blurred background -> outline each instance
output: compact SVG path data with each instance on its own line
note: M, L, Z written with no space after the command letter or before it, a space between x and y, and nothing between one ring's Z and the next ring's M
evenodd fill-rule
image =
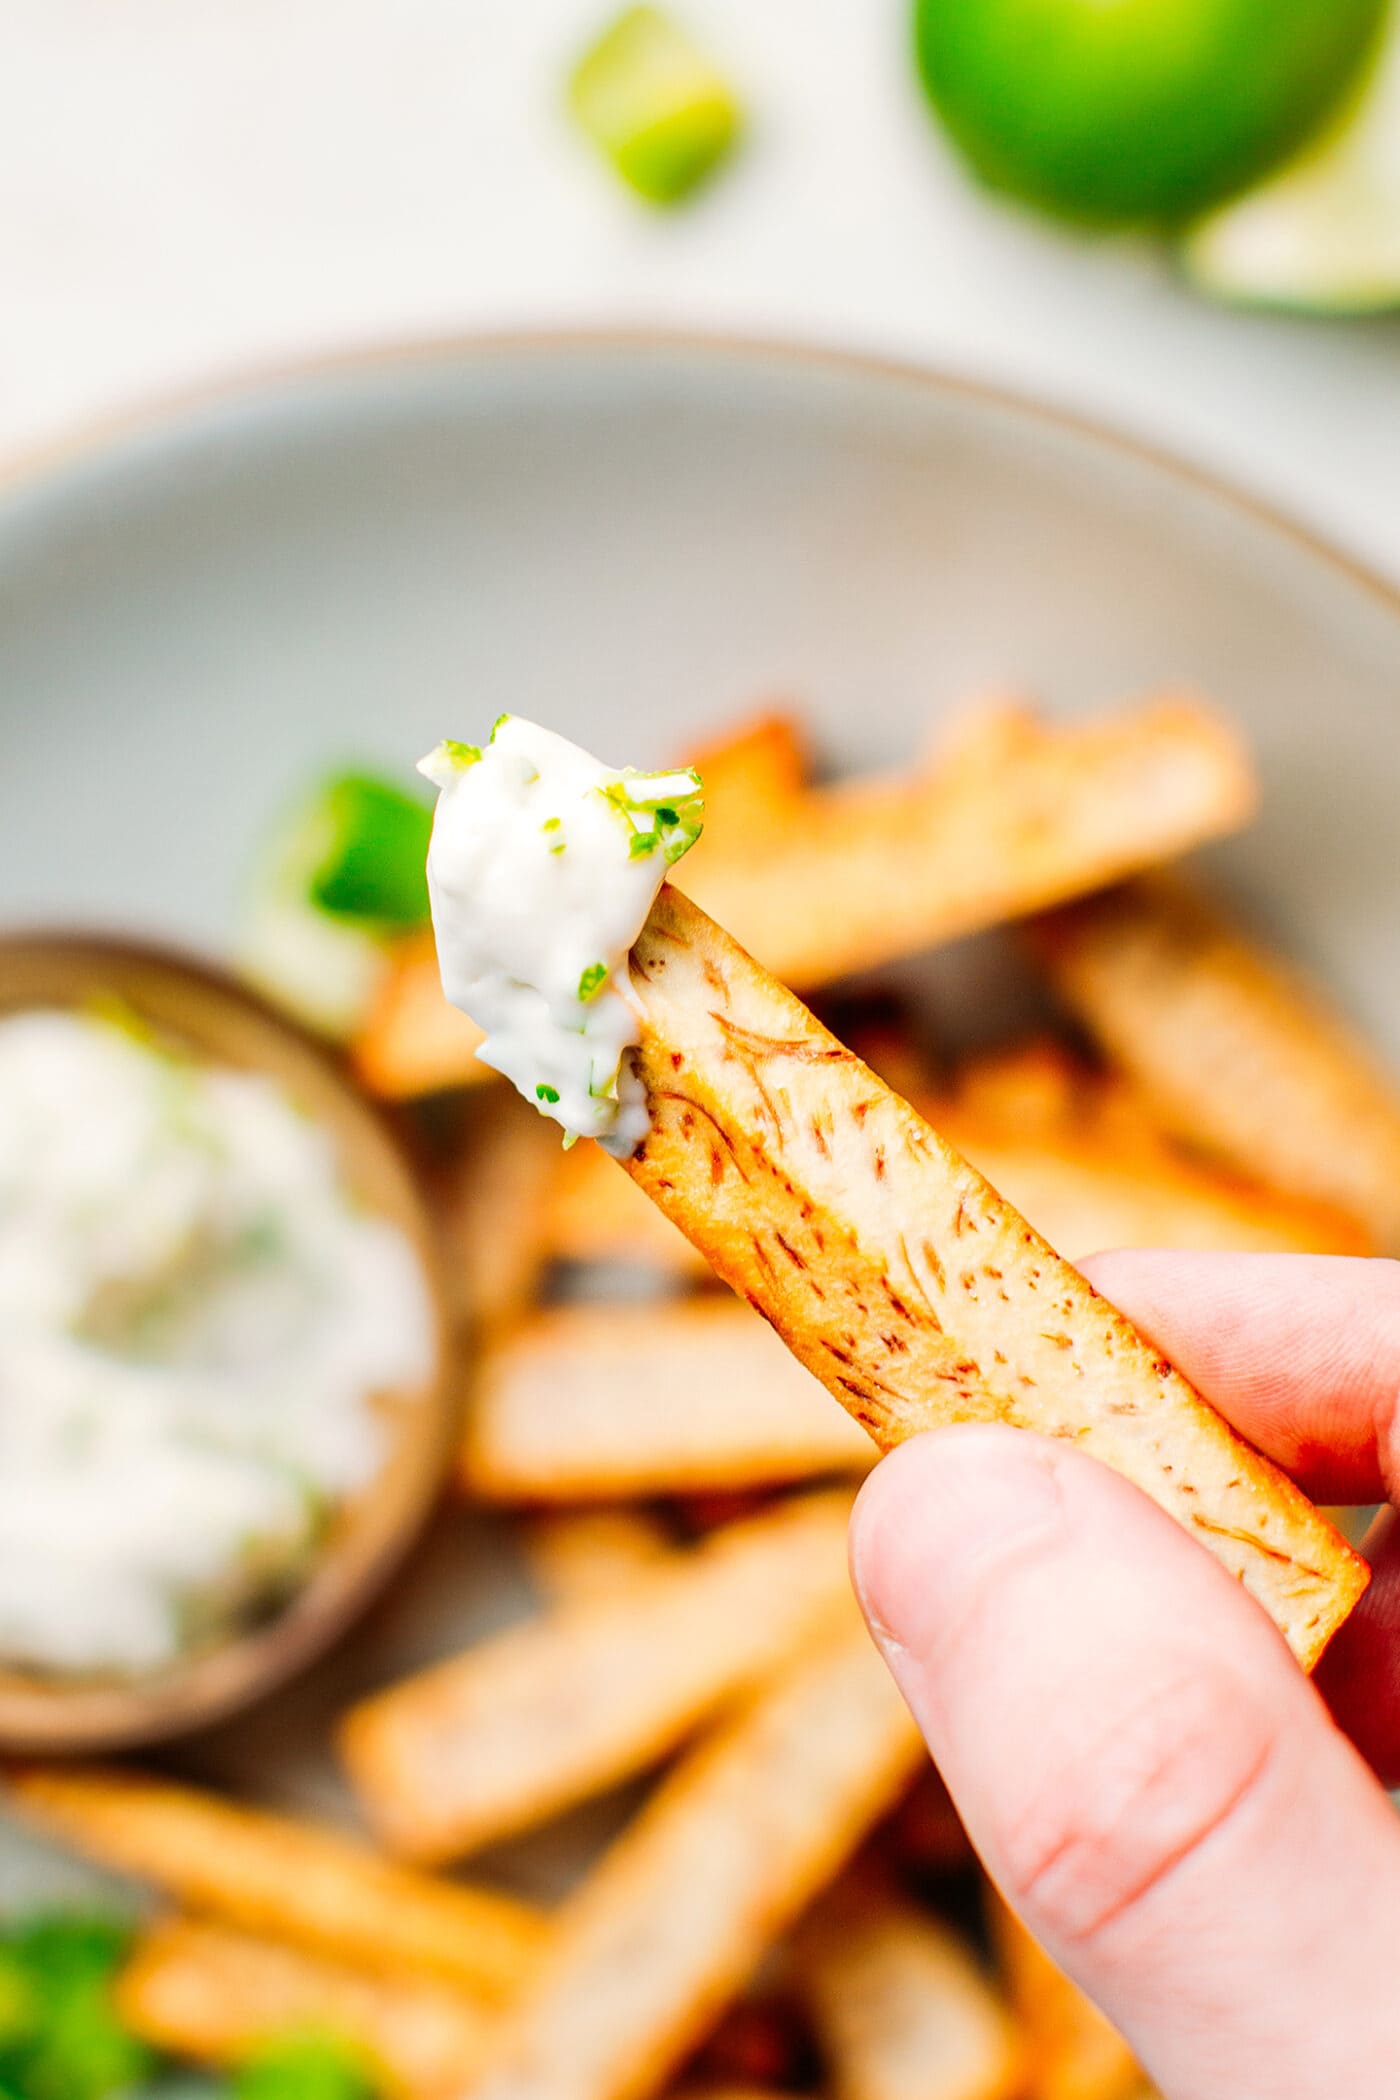
M715 65L743 111L743 138L703 189L675 210L647 207L609 167L565 103L570 70L615 16L604 0L339 0L183 0L10 0L0 37L0 285L0 458L19 461L132 406L274 363L433 332L627 322L796 335L913 357L1052 397L1187 453L1271 496L1395 571L1400 569L1400 323L1226 310L1188 286L1171 244L1130 232L1071 229L980 189L930 111L917 74L909 0L677 0L672 20ZM1221 3L1246 82L1265 92L1244 6ZM1372 200L1352 206L1396 287L1395 227L1377 229ZM999 7L1033 71L1037 10ZM1206 74L1221 83L1216 131L1231 118L1228 67L1212 57ZM1332 252L1355 235L1354 220L1317 235ZM1137 5L1105 12L1150 17L1174 11Z

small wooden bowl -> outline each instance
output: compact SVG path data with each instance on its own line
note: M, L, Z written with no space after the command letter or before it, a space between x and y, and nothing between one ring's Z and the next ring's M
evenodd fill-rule
M389 1427L386 1458L377 1476L341 1509L306 1580L275 1617L179 1660L158 1674L132 1679L47 1677L0 1666L0 1751L85 1753L156 1741L194 1730L253 1702L321 1654L365 1607L412 1543L436 1498L452 1448L454 1427L444 1308L433 1230L414 1175L386 1124L319 1048L263 1002L218 970L175 953L123 940L69 935L0 936L0 1016L34 1007L78 1007L101 994L116 998L166 1037L212 1063L265 1073L331 1134L347 1185L362 1206L398 1227L419 1256L434 1313L432 1368L423 1382L376 1398Z

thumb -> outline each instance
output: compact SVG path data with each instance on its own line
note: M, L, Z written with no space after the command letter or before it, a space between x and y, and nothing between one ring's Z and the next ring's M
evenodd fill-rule
M1350 2090L1379 2092L1400 2076L1400 1995L1394 1988L1393 1951L1400 1933L1400 1829L1388 1803L1261 1611L1212 1559L1132 1486L1072 1448L998 1426L969 1426L918 1437L884 1461L862 1491L851 1529L853 1572L868 1618L992 1877L1032 1930L1123 2031L1170 2100L1322 2100Z

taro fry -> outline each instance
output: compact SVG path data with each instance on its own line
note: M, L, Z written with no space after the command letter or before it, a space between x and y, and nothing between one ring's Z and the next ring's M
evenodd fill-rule
M653 1127L625 1168L706 1255L718 1274L759 1310L883 1450L942 1422L992 1420L1071 1440L1133 1481L1207 1547L1271 1614L1304 1666L1311 1667L1366 1585L1367 1567L1279 1469L1245 1444L1191 1385L915 1112L829 1034L793 996L688 899L664 887L631 956L641 1039L635 1065L648 1093Z
M682 1742L707 1717L816 1637L834 1615L850 1608L844 1541L851 1494L836 1490L800 1499L713 1534L699 1546L670 1555L619 1589L545 1613L364 1700L342 1720L340 1749L362 1805L379 1832L395 1849L420 1860L444 1860L533 1826L647 1768Z
M187 1908L254 1934L283 1939L363 1968L439 1977L487 2002L514 1994L537 1960L549 1928L543 1914L504 1893L425 1875L385 1859L348 1834L125 1768L53 1764L12 1769L6 1776L4 1803L43 1832L106 1867L150 1885Z
M758 1487L868 1469L874 1458L868 1440L826 1404L820 1388L744 1308L720 1294L708 1299L657 1305L578 1305L549 1309L499 1339L479 1361L462 1447L460 1482L477 1499L498 1503L558 1504Z
M133 2032L161 2051L216 2067L237 2065L269 2042L290 2034L326 2031L359 2049L381 2077L392 2100L461 2100L486 2054L492 2022L477 2003L435 1980L360 1971L292 1946L252 1938L225 1926L173 1917L143 1929L117 1985L118 2010Z
M490 2062L473 2088L473 2100L632 2100L661 2089L752 1975L767 1949L841 1867L873 1823L905 1788L926 1754L908 1712L852 1607L839 1632L781 1673L747 1706L684 1757L557 1915L550 1953L533 1987L505 2021Z
M526 1520L521 1540L532 1579L548 1604L556 1606L591 1600L624 1590L634 1577L651 1571L675 1549L677 1540L664 1523L644 1510L625 1506L543 1512Z
M1382 1253L1400 1254L1400 1085L1318 989L1288 964L1254 943L1182 879L1159 874L1047 917L1030 930L1032 947L1060 997L1144 1092L1168 1126L1256 1178L1359 1218Z
M1195 696L1166 693L1088 721L1041 725L1023 711L992 718L915 772L793 793L781 777L743 777L755 754L737 737L733 764L721 747L700 755L706 793L706 831L678 880L780 977L809 988L1083 894L1239 828L1253 812L1256 790L1250 765L1233 729ZM476 1030L443 997L431 939L404 946L356 1050L357 1069L371 1090L399 1098L481 1079Z
M957 1932L866 1875L857 1872L837 1885L805 1921L796 1939L795 1959L836 2100L1023 2100L1027 2057L1019 2028L996 1986Z

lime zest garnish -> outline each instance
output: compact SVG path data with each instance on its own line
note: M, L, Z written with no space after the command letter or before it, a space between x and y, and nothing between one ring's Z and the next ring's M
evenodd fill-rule
M674 865L690 850L703 831L704 793L700 775L693 768L649 773L627 769L620 777L597 790L626 823L629 833L629 859L648 856L660 846L668 865Z
M442 739L426 757L419 761L416 770L441 788L449 785L454 777L481 760L482 752L479 746L454 739Z
M600 960L587 966L580 975L578 990L578 997L581 1003L586 1003L595 996L607 979L608 973L606 964Z
M494 743L498 732L502 726L511 720L510 712L503 712L494 721L488 739L488 743Z
M560 1099L560 1094L558 1089L546 1083L540 1083L535 1088L536 1098L541 1102L551 1105L557 1105Z

